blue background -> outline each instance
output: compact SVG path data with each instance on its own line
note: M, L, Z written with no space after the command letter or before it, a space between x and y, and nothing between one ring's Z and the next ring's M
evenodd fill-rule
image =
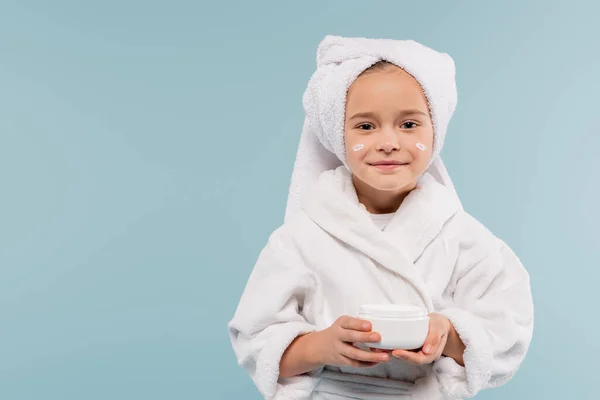
M594 1L462 2L345 1L291 2L105 1L101 2L4 0L0 6L0 385L1 399L260 399L252 383L236 363L226 329L250 271L269 234L281 223L294 156L303 120L301 96L314 69L317 44L326 34L413 39L454 56L460 101L442 153L467 210L512 246L530 272L536 309L535 335L528 357L516 377L502 388L481 392L480 399L585 399L595 397L599 325L595 306L600 274L600 219L598 97L600 91L599 8Z

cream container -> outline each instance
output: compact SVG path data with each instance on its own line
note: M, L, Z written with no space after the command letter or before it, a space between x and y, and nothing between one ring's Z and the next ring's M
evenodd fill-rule
M359 311L358 318L371 322L373 332L378 332L381 336L381 341L376 343L372 342L364 344L369 347L388 350L399 349L413 350L422 347L426 339L429 328L429 318L427 310L423 308L409 305L387 304L368 304L360 307Z

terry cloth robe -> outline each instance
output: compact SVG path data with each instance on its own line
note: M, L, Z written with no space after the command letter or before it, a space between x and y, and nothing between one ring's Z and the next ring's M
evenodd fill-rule
M230 338L239 363L248 373L265 399L386 399L390 398L455 399L471 397L482 389L498 386L508 381L518 369L529 347L533 328L533 308L528 273L508 246L462 209L451 191L428 174L421 176L417 188L408 195L383 232L376 227L364 206L359 203L347 169L342 166L321 174L315 186L306 197L302 210L273 233L258 258L229 327ZM287 379L279 379L279 362L284 351L298 335L327 328L341 315L356 316L361 305L367 303L413 304L448 316L466 346L463 367L447 356L428 365L416 366L395 358L371 368L362 368L326 366L310 373Z

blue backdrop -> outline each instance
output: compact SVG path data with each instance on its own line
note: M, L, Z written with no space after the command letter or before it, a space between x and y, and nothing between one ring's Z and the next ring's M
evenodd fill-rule
M530 352L517 376L503 388L482 392L480 399L585 399L595 397L599 325L593 305L599 281L600 166L598 125L594 122L600 89L599 8L596 2L537 1L511 2L379 1L227 2L106 0L101 2L4 0L0 10L0 399L260 399L250 380L236 364L226 329L249 274L269 235L282 221L289 180L303 119L301 95L315 67L316 47L325 34L414 39L455 57L460 102L450 127L443 155L467 210L516 250L531 275L536 311L535 333Z

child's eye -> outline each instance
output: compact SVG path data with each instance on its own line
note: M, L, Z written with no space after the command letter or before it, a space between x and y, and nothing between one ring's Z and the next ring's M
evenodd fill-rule
M407 129L412 129L416 127L417 125L416 123L411 121L408 121L403 124L402 123L402 128Z
M372 125L368 123L363 123L365 124L361 124L356 127L362 130L370 130L370 128L374 128L373 125Z

